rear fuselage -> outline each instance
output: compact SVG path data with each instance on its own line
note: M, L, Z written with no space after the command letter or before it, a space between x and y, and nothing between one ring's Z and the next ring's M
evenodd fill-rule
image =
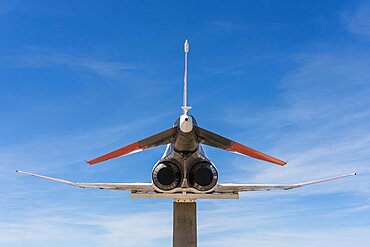
M196 120L190 115L182 114L177 120L174 125L177 129L177 131L173 142L168 144L163 156L155 165L152 172L152 180L155 190L159 192L185 192L208 193L213 191L217 184L218 178L218 174L216 168L206 156L202 147L199 142L197 134L194 127L197 126Z

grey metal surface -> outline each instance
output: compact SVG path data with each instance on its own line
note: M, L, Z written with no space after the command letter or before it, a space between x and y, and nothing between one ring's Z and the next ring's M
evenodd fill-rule
M196 202L179 202L175 201L173 204L173 247L197 247L197 237L196 206Z
M201 194L199 193L166 193L146 192L142 192L136 191L138 192L132 192L131 194L131 198L168 198L178 200L186 200L207 199L239 199L239 194L237 193L205 193Z

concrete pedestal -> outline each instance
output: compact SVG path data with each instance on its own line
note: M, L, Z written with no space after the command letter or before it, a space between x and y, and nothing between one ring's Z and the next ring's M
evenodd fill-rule
M197 247L197 232L196 211L196 205L195 201L189 202L179 202L175 201L173 204L173 247Z

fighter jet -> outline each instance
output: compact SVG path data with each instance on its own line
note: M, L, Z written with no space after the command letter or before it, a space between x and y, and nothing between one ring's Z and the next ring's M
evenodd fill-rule
M78 183L17 170L17 172L34 176L82 188L93 188L131 191L133 197L148 197L171 198L179 199L184 198L196 199L199 198L238 198L240 191L250 191L288 190L304 186L355 175L354 173L302 183L290 184L222 184L218 183L219 176L216 167L206 155L202 146L206 145L275 164L282 166L286 165L286 162L274 157L200 127L194 117L188 113L192 109L188 104L187 84L188 82L188 62L189 44L186 39L184 46L185 58L184 87L182 113L177 119L172 127L166 130L103 155L86 162L91 165L159 146L167 145L163 155L154 166L151 175L152 179L152 183Z

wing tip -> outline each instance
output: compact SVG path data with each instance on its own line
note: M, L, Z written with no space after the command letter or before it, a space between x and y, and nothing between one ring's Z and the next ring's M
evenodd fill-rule
M287 165L288 161L281 161L282 162L278 165L284 166Z
M93 160L88 160L90 161L85 160L85 163L88 165L93 165L93 163L94 165Z
M352 173L350 173L343 175L342 176L342 177L355 176L358 174L355 172Z

